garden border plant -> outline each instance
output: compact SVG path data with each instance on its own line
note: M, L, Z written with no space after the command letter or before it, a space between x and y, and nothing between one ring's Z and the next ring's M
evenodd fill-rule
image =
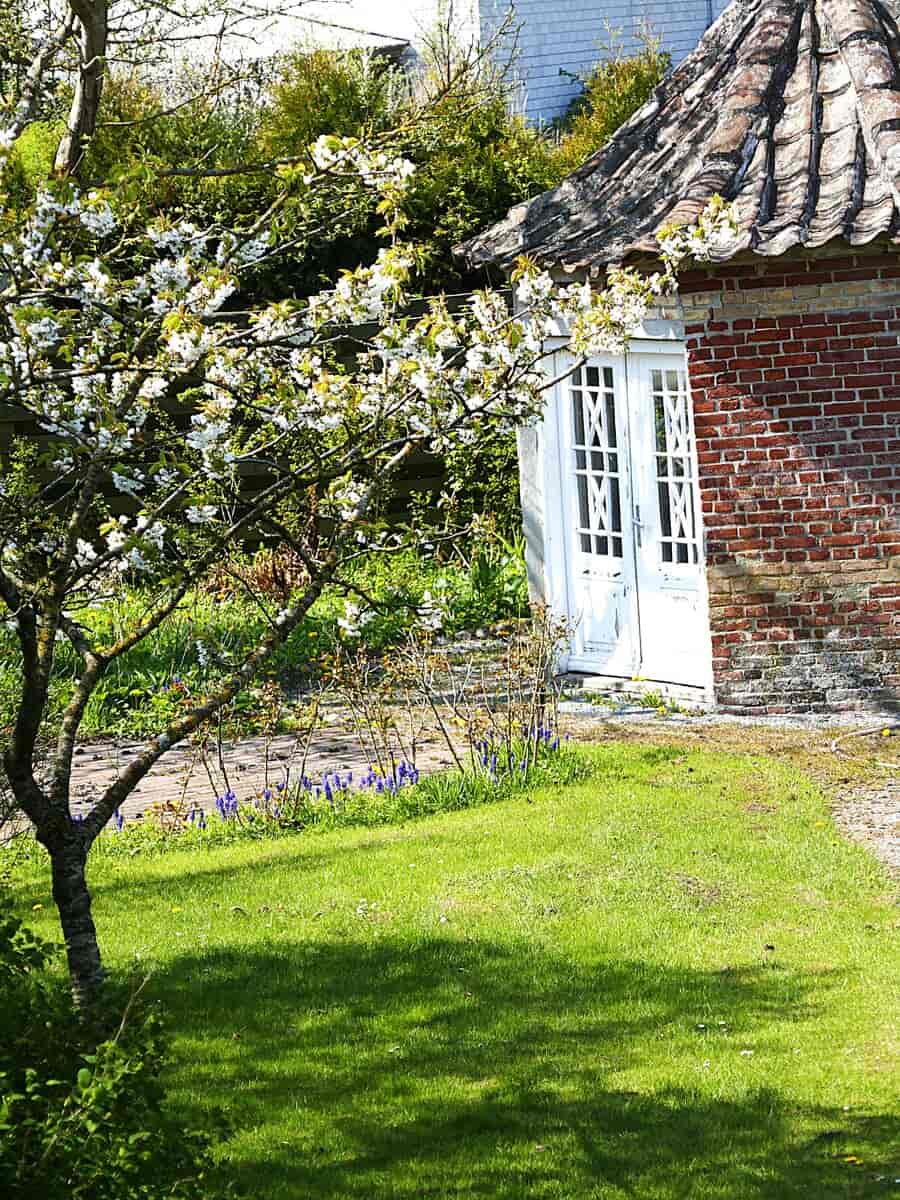
M500 801L540 785L562 786L588 778L591 764L558 731L559 688L553 677L554 662L569 629L538 607L530 623L511 638L490 676L484 668L455 674L453 664L428 628L411 634L406 644L384 660L372 659L363 648L347 649L332 665L328 692L348 713L361 749L372 765L362 773L331 768L315 779L306 774L310 746L323 717L323 707L316 701L278 780L266 774L257 795L238 795L224 770L214 779L214 764L207 765L212 798L205 803L192 794L148 807L138 819L127 820L117 808L110 828L95 846L99 857L128 857L194 845L209 847L238 840L277 837L311 829L399 823L411 819ZM419 743L431 717L456 767L423 777L416 762ZM9 863L40 859L42 851L30 837L22 837L6 857ZM207 753L201 741L197 753Z

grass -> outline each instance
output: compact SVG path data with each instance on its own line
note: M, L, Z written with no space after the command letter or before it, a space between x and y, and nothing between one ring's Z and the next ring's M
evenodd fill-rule
M865 852L837 838L820 791L796 769L764 757L635 745L607 745L592 750L598 772L589 782L399 826L324 832L141 860L107 859L94 869L95 912L108 962L120 970L155 970L150 986L176 1031L173 1095L192 1124L227 1104L237 1129L222 1149L222 1174L267 1200L443 1197L759 1200L896 1195L898 1162L896 913L886 878ZM47 880L31 867L12 884L42 933L53 932Z

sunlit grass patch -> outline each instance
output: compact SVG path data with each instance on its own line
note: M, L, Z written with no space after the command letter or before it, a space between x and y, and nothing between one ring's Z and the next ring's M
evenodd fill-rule
M837 836L820 793L801 773L768 758L670 748L607 745L592 752L596 773L586 782L536 788L517 798L400 825L327 831L159 857L98 863L92 875L101 940L114 967L155 971L151 986L177 1030L176 1092L191 1122L225 1102L238 1128L222 1151L223 1177L239 1179L253 1195L272 1197L521 1197L733 1200L890 1195L900 1171L897 1161L897 917L889 884L872 859ZM14 881L19 897L41 929L53 928L47 880L33 872Z

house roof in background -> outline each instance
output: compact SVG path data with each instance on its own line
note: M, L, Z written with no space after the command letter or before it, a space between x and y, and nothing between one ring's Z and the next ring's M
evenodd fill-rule
M798 247L817 247L839 238L858 246L884 234L900 241L900 0L733 0L696 48L656 90L648 103L598 152L556 188L511 210L505 219L459 248L472 265L494 263L507 268L520 253L571 271L598 268L656 248L655 236L664 225L691 223L716 193L735 202L739 234L713 251L719 262L746 250L772 257Z

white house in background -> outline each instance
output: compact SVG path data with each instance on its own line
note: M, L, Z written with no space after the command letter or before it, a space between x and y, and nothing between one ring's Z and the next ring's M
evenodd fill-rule
M544 124L563 114L580 89L575 76L585 75L600 56L608 28L619 32L624 49L636 48L639 29L648 25L677 63L695 46L703 33L724 8L727 0L512 0L361 0L311 0L292 18L279 21L263 43L271 50L297 40L335 46L363 45L395 50L406 44L412 56L439 22L450 20L458 40L485 45L491 41L512 7L518 31L518 52L514 66L519 105L531 121Z

